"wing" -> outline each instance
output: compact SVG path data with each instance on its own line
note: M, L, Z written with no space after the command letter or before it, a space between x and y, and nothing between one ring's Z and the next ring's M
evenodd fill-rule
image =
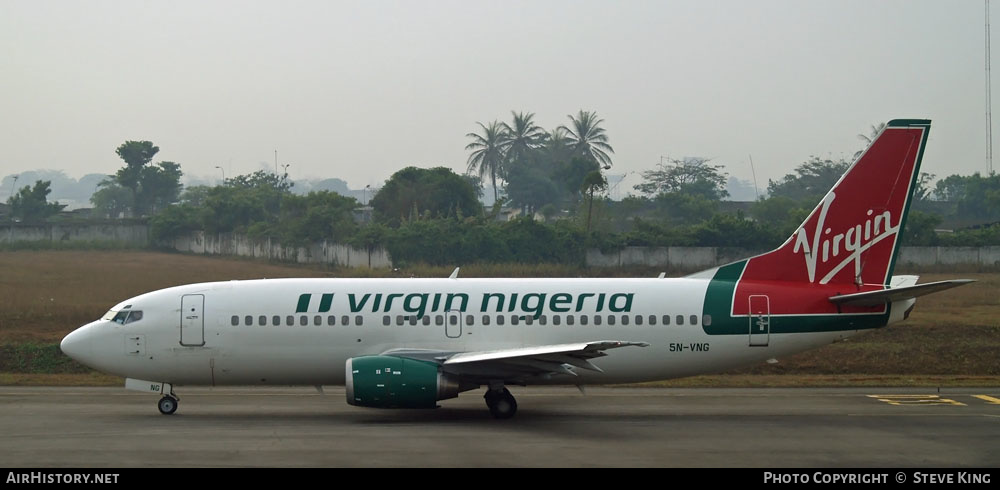
M382 355L410 358L439 363L445 371L471 380L482 381L501 379L510 382L523 382L531 378L548 378L554 375L578 376L573 368L604 372L589 360L606 356L606 350L629 346L646 347L649 343L630 341L594 341L580 343L547 345L485 351L451 352L417 349L395 349L384 352Z
M830 301L838 305L869 306L876 306L895 301L910 299L974 282L974 280L960 279L934 282L918 285L912 285L881 290L835 296L829 297Z

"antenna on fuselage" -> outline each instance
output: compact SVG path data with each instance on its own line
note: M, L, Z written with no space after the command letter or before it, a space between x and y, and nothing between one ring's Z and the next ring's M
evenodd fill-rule
M460 267L456 267L449 277L449 279L457 279L459 273Z

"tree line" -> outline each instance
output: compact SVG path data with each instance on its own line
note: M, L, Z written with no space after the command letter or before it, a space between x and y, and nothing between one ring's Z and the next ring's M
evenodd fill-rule
M768 182L766 197L751 203L727 202L725 166L701 157L669 159L643 172L635 194L616 202L608 198L605 173L612 165L613 147L597 113L582 111L568 117L569 123L550 131L535 125L533 113L512 112L510 122L475 123L480 131L469 133L467 173L460 175L447 168L406 167L394 173L370 200L372 213L370 221L356 199L328 191L295 194L289 177L264 170L227 179L221 185L180 188L181 166L174 162L152 162L159 149L150 141L126 141L115 150L125 165L101 183L91 199L95 214L107 218L148 217L154 238L163 243L189 231L202 230L211 233L245 233L254 238L272 238L289 246L327 239L369 249L385 246L397 264L422 262L442 265L475 262L582 263L587 249L596 247L606 251L626 246L719 246L761 250L776 246L788 237L850 164L851 160L812 157L781 178ZM1000 238L1000 175L952 175L939 180L927 173L921 174L902 241L908 245L999 245ZM47 203L47 182L24 187L8 200L13 217L24 222L43 222L62 209L58 203ZM488 183L495 198L494 206L485 209L480 200ZM957 224L955 232L941 233L935 230L943 223ZM504 218L513 212L521 215L514 220Z

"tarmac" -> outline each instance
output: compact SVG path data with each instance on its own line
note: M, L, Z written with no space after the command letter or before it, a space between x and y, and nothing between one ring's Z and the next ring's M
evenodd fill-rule
M736 389L588 388L585 395L573 388L510 387L520 406L516 416L506 421L491 418L479 390L465 393L430 410L384 410L347 406L342 387L326 387L322 395L313 388L176 388L180 401L176 415L164 416L155 408L159 396L111 388L53 387L0 387L0 461L4 467L699 467L1000 467L1000 389L846 389Z

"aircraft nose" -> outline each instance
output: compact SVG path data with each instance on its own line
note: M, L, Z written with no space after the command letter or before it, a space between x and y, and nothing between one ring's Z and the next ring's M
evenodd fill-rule
M70 333L61 340L60 347L63 353L75 360L82 363L87 364L92 357L93 347L88 325L79 328Z

